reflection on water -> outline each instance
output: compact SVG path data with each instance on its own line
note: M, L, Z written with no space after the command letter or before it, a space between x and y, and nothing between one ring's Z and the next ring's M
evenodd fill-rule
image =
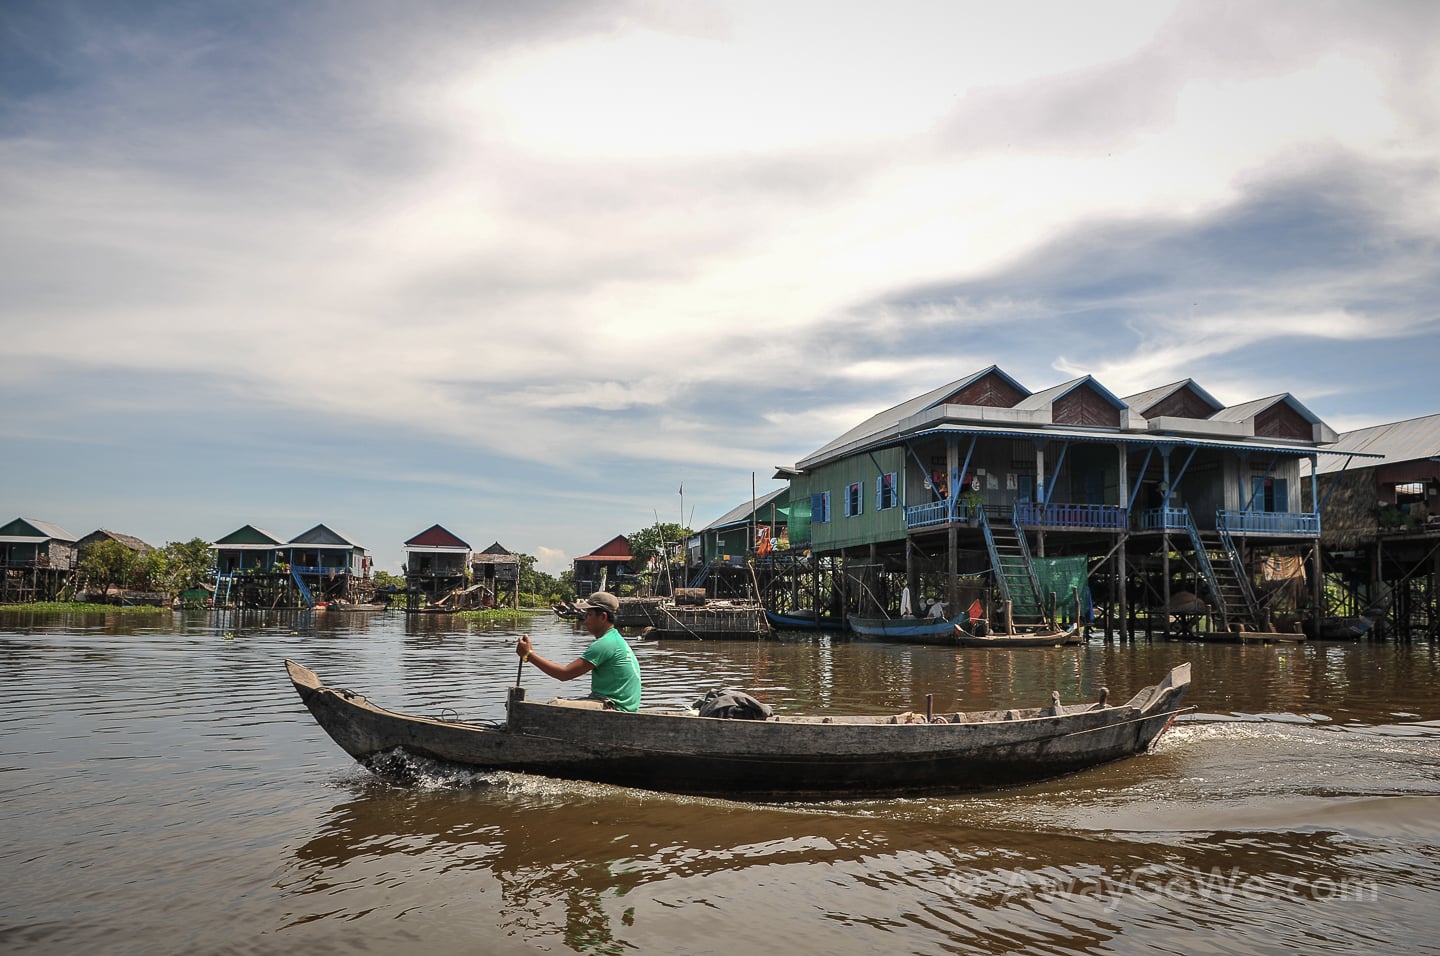
M674 948L675 913L696 933L705 927L744 939L770 938L804 950L859 952L881 946L906 951L985 949L1075 953L1120 948L1126 937L1168 936L1177 951L1259 952L1363 951L1398 915L1426 920L1405 898L1440 890L1440 872L1433 859L1407 872L1394 867L1440 838L1434 797L1401 799L1387 814L1411 821L1430 820L1420 828L1373 822L1387 813L1383 800L1270 808L1271 820L1240 819L1218 807L1198 820L1183 803L1165 807L1166 795L1116 781L1080 796L1056 786L1018 791L1006 800L845 802L821 807L764 808L495 774L455 790L454 778L430 791L397 791L358 783L356 797L328 810L310 841L299 847L284 884L319 912L383 919L439 914L453 897L435 887L453 881L489 897L496 924L541 945L550 939L580 953ZM1334 913L1322 939L1301 915L1316 906ZM403 885L424 871L428 895L403 893ZM1110 827L1146 811L1153 817L1143 829ZM1097 816L1094 802L1114 801Z
M740 686L786 711L879 712L921 709L972 709L1092 698L1104 686L1125 697L1185 659L1194 664L1196 713L1176 725L1150 754L1025 788L959 797L758 806L425 765L425 786L394 789L350 763L310 719L285 680L280 661L289 656L391 708L495 719L516 676L515 627L387 615L191 615L141 621L0 613L0 650L8 674L0 716L0 864L11 877L0 911L0 947L29 952L343 952L409 949L428 953L566 951L585 953L779 951L962 953L1422 952L1440 920L1440 705L1433 699L1440 663L1430 645L1303 645L1279 648L1151 643L1008 651L911 647L804 634L766 643L639 643L648 701L686 704L711 687ZM522 621L546 656L578 655L587 637L557 620ZM531 670L521 676L533 695L562 689Z

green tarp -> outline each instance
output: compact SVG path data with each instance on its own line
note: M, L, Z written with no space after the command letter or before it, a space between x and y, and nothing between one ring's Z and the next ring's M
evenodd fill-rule
M1043 599L1048 602L1050 593L1055 593L1057 613L1061 619L1070 620L1074 618L1074 588L1080 592L1081 620L1089 620L1091 616L1091 604L1088 583L1088 555L1066 557L1034 558L1033 563Z

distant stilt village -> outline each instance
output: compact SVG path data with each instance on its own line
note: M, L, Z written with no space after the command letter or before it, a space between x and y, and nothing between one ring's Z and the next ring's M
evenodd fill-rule
M1034 393L994 365L884 410L773 475L785 487L749 499L639 568L623 534L572 562L576 595L604 588L646 605L645 620L663 603L673 623L683 606L730 602L761 605L775 626L866 631L861 621L958 621L998 634L1063 623L1122 639L1140 636L1289 640L1368 636L1407 640L1440 637L1440 414L1338 434L1287 392L1227 407L1190 379L1121 398L1089 375ZM378 584L368 550L322 523L287 541L249 524L210 543L210 572L187 593L147 593L133 599L242 608L402 608L427 613L520 605L522 556L497 543L479 552L439 523L406 540L403 586ZM76 575L87 549L108 541L136 551L150 547L132 536L99 530L80 539L47 520L17 518L0 527L0 604L71 599L86 586Z

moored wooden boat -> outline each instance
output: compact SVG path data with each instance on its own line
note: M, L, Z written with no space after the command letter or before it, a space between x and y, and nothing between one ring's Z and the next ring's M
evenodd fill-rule
M1177 715L1190 682L1190 664L1182 664L1123 704L1111 705L1104 689L1097 702L1063 705L1055 693L1044 707L970 713L863 716L774 716L765 721L698 717L685 710L644 708L635 714L613 711L591 701L530 702L520 686L510 689L505 722L497 726L388 712L355 692L326 686L314 671L287 660L289 678L310 713L343 750L381 776L397 750L475 769L515 771L671 792L771 798L828 797L987 789L1057 776L1145 751Z
M781 630L843 630L843 625L831 618L817 616L812 612L783 613L772 611L767 608L765 612L766 618L774 629Z
M906 617L884 618L849 618L847 622L850 628L858 634L882 640L913 643L955 644L955 629L957 625L968 625L970 619L967 612L952 618L914 618Z
M1370 634L1379 620L1386 614L1387 606L1377 605L1367 609L1364 614L1355 616L1329 616L1322 618L1317 622L1312 620L1305 622L1305 630L1308 637L1319 640L1358 640Z
M1178 634L1173 637L1177 640L1190 640L1214 643L1299 643L1307 640L1307 636L1302 632L1268 632L1237 630L1228 631L1200 630L1190 634Z
M955 642L962 646L1008 648L1035 647L1052 647L1084 643L1084 636L1076 623L1063 627L1045 627L1008 634L1000 633L975 633L960 625L955 628Z

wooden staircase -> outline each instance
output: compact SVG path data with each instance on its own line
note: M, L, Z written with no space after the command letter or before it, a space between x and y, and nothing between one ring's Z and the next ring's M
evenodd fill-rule
M1240 555L1228 533L1223 528L1212 532L1199 532L1187 518L1189 535L1194 559L1209 595L1214 604L1215 615L1223 631L1261 631L1268 627L1252 589Z
M991 522L982 510L981 521L995 574L996 584L1002 599L1010 603L1012 624L1018 626L1037 626L1045 624L1047 617L1038 579L1035 573L1028 544L1023 532L1013 521L1006 523Z

